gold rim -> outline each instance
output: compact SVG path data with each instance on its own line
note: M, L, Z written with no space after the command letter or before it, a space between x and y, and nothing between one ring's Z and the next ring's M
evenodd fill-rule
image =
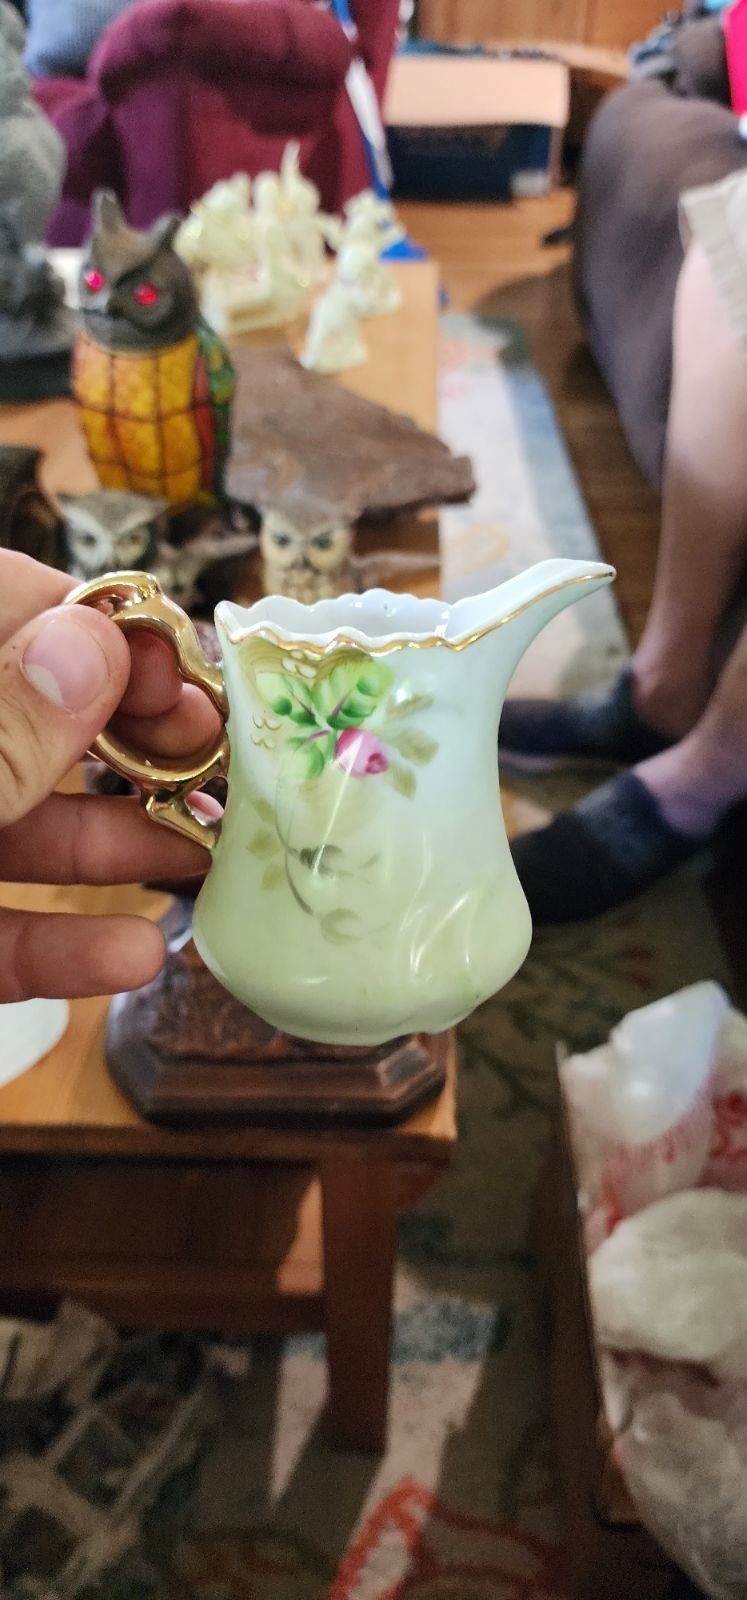
M298 636L291 637L269 624L257 624L234 630L224 629L230 644L240 645L250 639L261 638L290 654L301 652L321 658L341 648L353 649L370 656L385 655L404 649L445 648L454 653L462 651L521 616L543 599L547 599L571 587L614 580L616 570L610 566L607 573L569 578L527 601L505 616L455 640L451 640L437 633L416 637L406 635L394 636L378 643L374 640L362 640L343 630L336 632L333 638L323 644L316 639L304 639Z

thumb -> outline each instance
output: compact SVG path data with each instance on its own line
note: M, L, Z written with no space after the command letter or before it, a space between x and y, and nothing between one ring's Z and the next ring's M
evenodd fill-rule
M36 617L0 648L0 828L18 820L43 800L88 748L114 712L127 686L130 667L130 651L116 624L95 610L81 607L61 607Z

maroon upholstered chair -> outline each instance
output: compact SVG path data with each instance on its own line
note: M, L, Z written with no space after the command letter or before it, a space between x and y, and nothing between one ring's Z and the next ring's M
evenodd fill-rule
M319 186L325 208L335 210L370 181L358 123L343 84L353 50L336 18L305 0L138 0L109 26L91 55L85 79L35 78L35 98L62 134L68 150L68 168L61 200L49 227L50 244L78 245L87 233L91 194L102 184L117 190L132 226L144 227L165 211L183 212L213 183L242 169L253 175L265 168L277 168L288 139L300 141L302 168ZM360 49L381 98L396 37L399 0L353 0Z

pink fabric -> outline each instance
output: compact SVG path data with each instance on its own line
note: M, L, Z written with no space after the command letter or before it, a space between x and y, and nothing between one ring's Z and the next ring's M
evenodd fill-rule
M747 0L739 0L727 9L723 16L727 63L730 84L732 108L738 116L747 113Z
M62 198L48 235L53 244L76 244L86 236L90 195L102 182L117 189L132 225L146 226L165 211L183 211L214 182L242 169L253 175L265 168L278 168L288 138L300 140L302 168L320 187L325 208L335 210L370 181L359 128L343 85L352 49L336 19L302 0L140 0L109 26L92 55L86 80L35 80L35 95L68 144L69 166ZM396 33L398 0L358 0L353 8L360 30L360 47L381 96Z

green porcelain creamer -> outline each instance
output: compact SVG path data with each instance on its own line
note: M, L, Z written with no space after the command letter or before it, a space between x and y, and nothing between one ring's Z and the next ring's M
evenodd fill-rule
M373 1046L412 1032L440 1032L461 1020L511 978L527 954L531 933L530 914L511 860L497 789L497 730L506 688L520 656L541 628L564 607L612 580L613 568L594 563L550 559L495 589L453 604L378 590L305 605L284 597L268 597L247 609L222 601L214 614L222 650L221 669L206 662L192 623L146 573L115 574L75 590L71 602L108 603L122 629L149 629L168 639L184 677L210 695L226 725L214 748L194 763L155 761L102 734L95 751L111 766L140 787L148 815L208 846L213 860L195 907L193 938L208 968L235 996L273 1026L298 1037L341 1046ZM228 777L228 800L222 820L214 823L195 812L189 797L218 773Z

